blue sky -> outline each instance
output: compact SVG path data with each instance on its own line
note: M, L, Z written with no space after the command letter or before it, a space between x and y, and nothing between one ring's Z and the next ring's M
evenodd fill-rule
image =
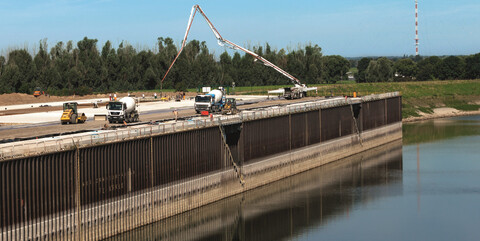
M268 43L276 49L291 49L309 43L318 44L326 55L338 54L346 57L371 56L414 55L414 0L340 0L336 1L316 0L308 1L294 0L259 0L229 1L225 0L183 1L144 0L130 1L102 0L26 0L22 1L8 0L0 0L0 54L5 55L7 49L28 47L31 51L37 46L40 39L47 38L50 47L59 41L80 40L86 37L99 39L99 49L105 41L110 40L116 48L121 41L126 41L140 49L153 49L158 37L172 37L178 45L184 34L191 7L195 4L199 4L224 38L243 46L248 46ZM420 55L460 55L480 53L480 0L419 0ZM209 49L218 54L224 51L224 47L218 47L214 37L204 20L197 14L189 38L207 42Z

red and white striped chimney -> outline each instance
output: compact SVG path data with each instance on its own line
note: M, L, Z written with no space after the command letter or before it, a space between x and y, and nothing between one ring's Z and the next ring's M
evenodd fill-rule
M415 0L415 44L416 56L420 55L419 54L419 46L418 29L418 0Z

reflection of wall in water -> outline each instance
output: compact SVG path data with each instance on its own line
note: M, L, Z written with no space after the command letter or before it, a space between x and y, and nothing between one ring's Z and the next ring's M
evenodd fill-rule
M279 181L201 208L197 209L113 238L110 240L151 240L155 238L159 240L278 240L300 232L304 229L313 226L322 225L328 222L333 218L345 215L357 204L373 201L379 198L395 195L402 191L401 187L394 187L401 182L402 160L402 151L401 140L391 143L315 169Z

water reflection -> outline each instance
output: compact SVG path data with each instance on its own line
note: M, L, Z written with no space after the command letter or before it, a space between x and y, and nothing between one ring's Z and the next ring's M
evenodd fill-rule
M109 240L220 240L224 241L235 240L279 240L296 236L307 229L317 229L338 218L348 218L351 211L364 204L382 198L402 194L402 141L398 141L301 174L274 183L203 207L112 238Z
M464 117L448 118L436 119L424 121L423 122L407 123L403 124L403 142L405 145L419 143L423 143L447 139L464 136L475 136L480 135L480 116L462 116Z

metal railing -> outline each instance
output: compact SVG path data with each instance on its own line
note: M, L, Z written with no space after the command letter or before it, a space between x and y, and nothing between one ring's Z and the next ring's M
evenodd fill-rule
M398 96L400 92L393 92L375 95L364 96L360 98L352 98L348 102L343 98L328 99L312 101L313 102L291 104L286 106L270 107L256 109L243 111L235 115L223 115L197 118L175 122L168 122L157 124L148 125L132 126L127 129L113 130L102 130L65 136L59 136L40 139L0 144L0 160L52 152L56 152L73 149L79 147L113 142L145 137L153 135L159 135L215 126L254 120L310 111L357 103L389 98Z

